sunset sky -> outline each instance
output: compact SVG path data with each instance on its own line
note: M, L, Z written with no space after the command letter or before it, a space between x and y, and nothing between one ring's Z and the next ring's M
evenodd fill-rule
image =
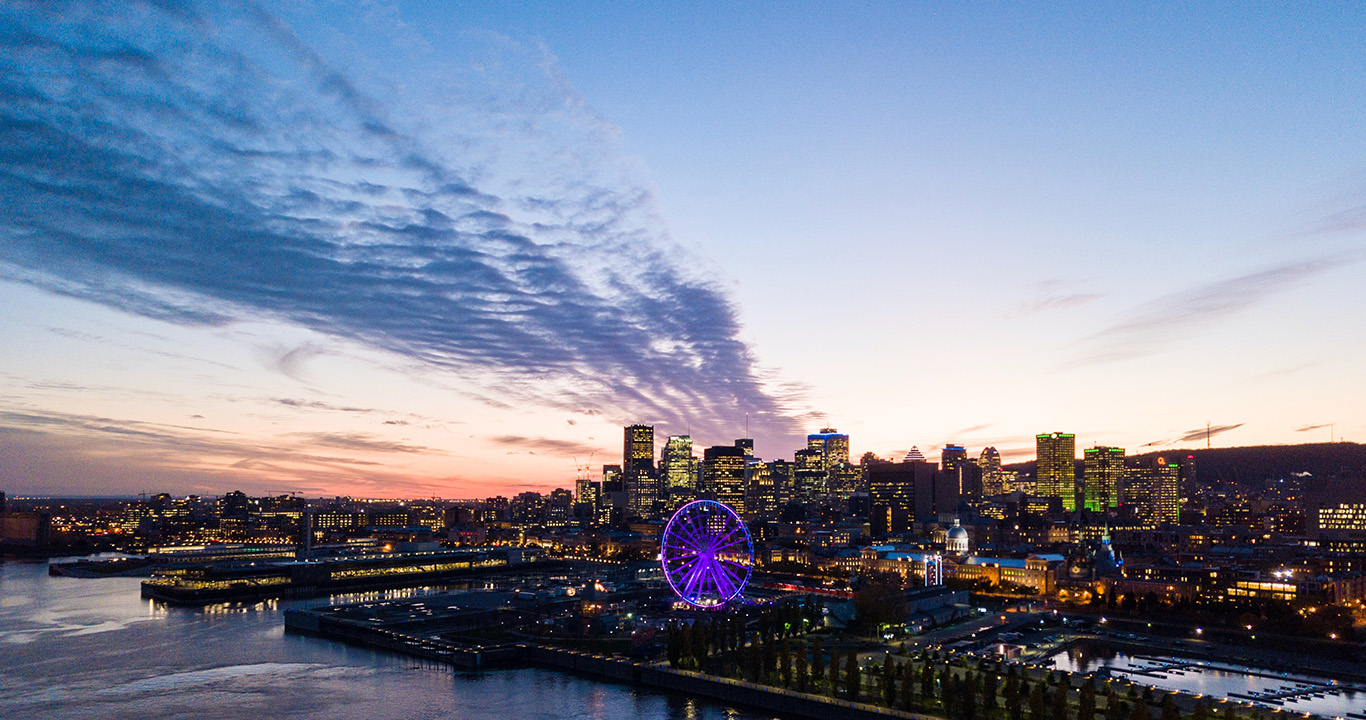
M0 490L15 494L256 493L463 498L569 486L578 463L620 462L623 424L647 422L662 436L690 432L700 448L752 434L759 457L788 458L820 426L850 433L853 452L897 456L916 444L933 460L944 443L998 447L1010 462L1033 458L1033 434L1058 430L1135 453L1194 444L1241 445L1366 439L1366 9L1359 4L1125 6L1057 3L675 3L194 3L121 1L105 3L3 3L0 22Z

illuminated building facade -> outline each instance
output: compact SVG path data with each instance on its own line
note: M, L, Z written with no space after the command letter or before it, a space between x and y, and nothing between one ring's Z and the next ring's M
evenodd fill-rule
M841 434L834 428L822 428L818 433L807 435L808 449L820 453L822 469L829 469L840 463L849 463L849 438L847 434Z
M679 489L697 490L697 459L693 455L693 440L685 434L671 434L660 455L660 474L664 476L664 484L670 490Z
M977 461L982 476L983 494L988 497L1003 494L1011 490L1006 484L1006 473L1003 468L999 451L993 447L984 448Z
M1056 432L1051 434L1040 434L1036 436L1036 494L1041 497L1060 497L1064 511L1073 512L1076 508L1075 434Z
M1124 501L1138 505L1138 518L1151 528L1178 524L1180 515L1180 463L1172 462L1163 457L1157 457L1152 462L1127 471Z
M794 452L792 500L805 504L813 502L827 494L828 475L824 465L824 458L820 451L809 448Z
M1084 497L1085 509L1095 512L1103 512L1119 507L1126 469L1124 448L1098 446L1084 450Z
M703 454L701 475L703 493L730 507L743 517L746 513L745 492L745 478L748 461L743 448L732 446L714 446L706 449Z
M624 437L623 470L626 475L630 475L637 469L644 468L654 471L654 430L652 426L638 425L632 425L624 428Z

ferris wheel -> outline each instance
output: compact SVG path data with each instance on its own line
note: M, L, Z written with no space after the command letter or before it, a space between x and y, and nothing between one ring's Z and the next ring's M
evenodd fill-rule
M699 607L716 607L739 597L748 582L754 565L752 540L744 521L728 506L712 500L699 500L687 504L678 509L667 524L662 537L660 559L666 578L677 595L689 604Z

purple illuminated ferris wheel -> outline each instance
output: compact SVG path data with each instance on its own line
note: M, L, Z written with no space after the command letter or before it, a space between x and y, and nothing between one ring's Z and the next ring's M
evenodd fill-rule
M716 607L739 597L748 582L753 566L753 548L751 538L745 523L730 507L712 500L699 500L687 504L678 509L666 526L662 537L660 558L666 578L679 597L690 604L699 607Z

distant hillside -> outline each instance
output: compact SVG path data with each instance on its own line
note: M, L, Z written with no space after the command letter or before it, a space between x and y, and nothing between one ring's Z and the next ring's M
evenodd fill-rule
M1307 472L1319 478L1346 473L1366 478L1366 444L1350 442L1334 442L1291 445L1275 445L1217 448L1198 448L1172 449L1129 456L1130 462L1144 461L1160 456L1173 459L1194 455L1199 480L1205 482L1229 481L1250 482L1286 477L1298 472ZM1037 464L1032 461L1005 466L1011 470L1033 473Z

